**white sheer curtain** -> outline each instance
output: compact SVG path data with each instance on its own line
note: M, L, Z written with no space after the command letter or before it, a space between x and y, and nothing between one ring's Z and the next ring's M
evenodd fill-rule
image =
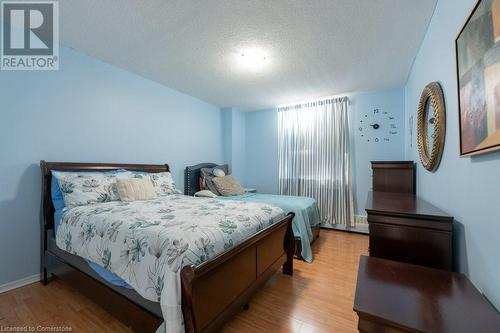
M332 98L314 102L278 108L279 146L279 192L283 195L293 195L313 197L317 200L319 207L323 224L341 225L347 228L353 227L353 205L351 159L351 145L350 138L348 100L346 96L342 98Z

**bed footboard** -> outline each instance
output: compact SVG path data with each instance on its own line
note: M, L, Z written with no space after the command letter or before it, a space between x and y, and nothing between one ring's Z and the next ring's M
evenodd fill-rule
M295 242L291 224L294 214L290 212L283 220L264 230L247 241L209 261L197 266L185 266L181 272L183 316L187 333L204 332L217 332L223 324L244 306L258 289L278 270L282 267L284 274L293 275L293 257L295 249Z

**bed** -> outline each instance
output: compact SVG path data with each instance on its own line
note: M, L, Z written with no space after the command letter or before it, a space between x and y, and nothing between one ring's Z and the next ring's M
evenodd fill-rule
M275 205L287 211L293 212L295 216L292 223L295 240L295 256L308 262L313 260L311 245L319 236L320 232L320 218L318 206L314 199L305 197L276 195L256 193L247 193L243 195L226 197L220 196L218 198L224 200L233 200L249 202L260 202ZM192 196L200 190L201 168L212 168L219 165L212 163L202 163L192 166L185 167L185 195Z
M279 215L267 212L275 208L260 206L260 209L274 216L268 223L263 224L248 236L240 232L241 238L223 249L216 251L211 249L211 255L188 263L180 262L178 268L179 297L175 300L181 309L185 331L189 333L196 332L216 332L229 318L246 305L251 297L278 269L282 268L284 274L293 275L293 257L295 245L291 223L294 215L293 213ZM169 165L78 163L41 162L42 180L41 220L41 279L44 284L49 283L49 277L60 278L85 294L121 320L135 331L144 332L155 331L164 318L160 303L144 298L144 290L116 286L105 279L89 266L87 262L84 253L100 252L89 246L84 252L73 244L74 248L64 248L66 234L55 233L54 206L51 195L52 171L93 172L106 172L123 169L136 172L149 173L169 172ZM121 219L132 215L152 213L142 206L152 206L171 205L173 200L183 210L185 219L196 216L193 222L203 221L202 209L189 206L192 198L185 196L177 195L167 199L129 205L112 202L101 203L92 207L78 207L69 209L61 220L68 232L73 228L77 228L80 223L94 223L93 232L99 234L99 223L115 218L118 211L122 212ZM230 211L237 211L242 217L253 216L255 207L243 208L234 206L220 209L221 214L228 217L229 225L221 224L222 232L232 233L234 226L229 223L231 218ZM217 206L221 202L197 201L197 204ZM143 218L141 223L154 224L152 219ZM159 224L155 227L163 227L168 236L167 226ZM171 225L176 226L175 219L168 218ZM140 228L144 225L135 223L133 228ZM134 274L147 274L138 269ZM194 231L189 225L185 233ZM133 279L128 279L132 286L135 286ZM104 214L99 220L98 214ZM176 232L180 230L180 222ZM133 226L126 225L129 229Z

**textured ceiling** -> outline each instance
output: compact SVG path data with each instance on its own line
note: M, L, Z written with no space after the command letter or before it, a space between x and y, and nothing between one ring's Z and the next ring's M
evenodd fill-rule
M220 106L231 106L246 110L262 109L281 104L350 92L379 90L403 84L422 40L437 0L262 0L147 0L60 0L60 35L62 44L175 89ZM266 66L259 72L244 71L236 60L241 50L249 47L258 47L267 50Z

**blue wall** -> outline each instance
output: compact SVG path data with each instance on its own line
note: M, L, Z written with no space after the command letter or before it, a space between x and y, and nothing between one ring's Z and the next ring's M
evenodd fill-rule
M404 92L402 88L384 91L349 95L351 114L351 128L353 147L354 197L356 214L366 216L364 209L367 192L371 189L371 160L401 160L404 155ZM256 187L261 193L277 193L278 187L278 152L277 113L275 109L267 110L246 113L246 159L247 163L246 180L247 186ZM385 111L394 116L395 120L391 122L378 117L376 121L382 126L379 130L367 130L365 125L364 131L365 136L361 137L359 130L360 119L366 121L364 114L372 114L374 108L379 108L381 112ZM380 135L392 122L397 126L398 135L388 136ZM367 142L366 137L378 137L382 139L378 143L373 141ZM389 137L391 141L387 142L382 141L383 137Z
M232 123L231 130L232 134L231 143L232 147L231 160L232 171L235 177L245 186L246 180L246 140L245 142L246 134L245 117L245 113L237 109L233 108L232 113Z
M223 108L222 113L223 123L222 127L224 144L223 142L225 161L229 164L232 173L240 183L244 186L246 177L246 155L245 132L245 113L235 108Z
M183 170L185 166L205 161L223 162L221 110L217 107L68 49L61 48L61 70L53 72L0 72L1 109L0 114L0 150L2 154L0 161L0 262L2 266L0 273L0 285L5 283L36 274L39 266L39 240L40 174L38 164L41 159L52 161L75 161L149 163L170 163L177 186L183 188Z
M428 172L419 165L417 172L417 193L456 218L455 251L458 269L467 274L473 282L500 309L500 262L498 257L500 234L500 152L469 158L459 158L458 102L455 62L455 52L454 41L477 0L439 0L427 33L409 76L406 88L406 110L407 120L410 115L415 116L420 94L425 85L433 81L439 81L443 87L447 111L446 130L446 140L441 165L435 173ZM406 157L418 161L418 153L415 146L410 147L409 132L407 130Z
M233 108L227 107L221 109L222 115L222 127L223 149L223 154L227 163L230 164L230 169L232 162L232 139L233 133L232 128L233 114ZM212 161L207 161L199 161L199 163L215 163Z
M351 123L353 139L354 169L354 178L355 210L356 214L362 216L366 216L365 206L367 194L372 188L372 178L371 161L376 160L402 160L404 155L404 88L400 88L391 90L369 93L350 95L352 116ZM381 127L377 131L368 126L363 127L363 137L359 131L360 121L366 122L373 113L374 108L380 110L379 116L371 119L370 123L377 122ZM388 134L389 130L398 134L392 135ZM396 126L395 130L390 128L392 124ZM374 138L379 138L379 142L374 142ZM394 120L389 120L388 116L394 117ZM386 138L390 139L389 142L382 141ZM370 142L366 141L370 138Z
M278 188L278 132L277 113L275 109L269 110L250 112L246 113L246 186L256 188L261 193L277 194Z

